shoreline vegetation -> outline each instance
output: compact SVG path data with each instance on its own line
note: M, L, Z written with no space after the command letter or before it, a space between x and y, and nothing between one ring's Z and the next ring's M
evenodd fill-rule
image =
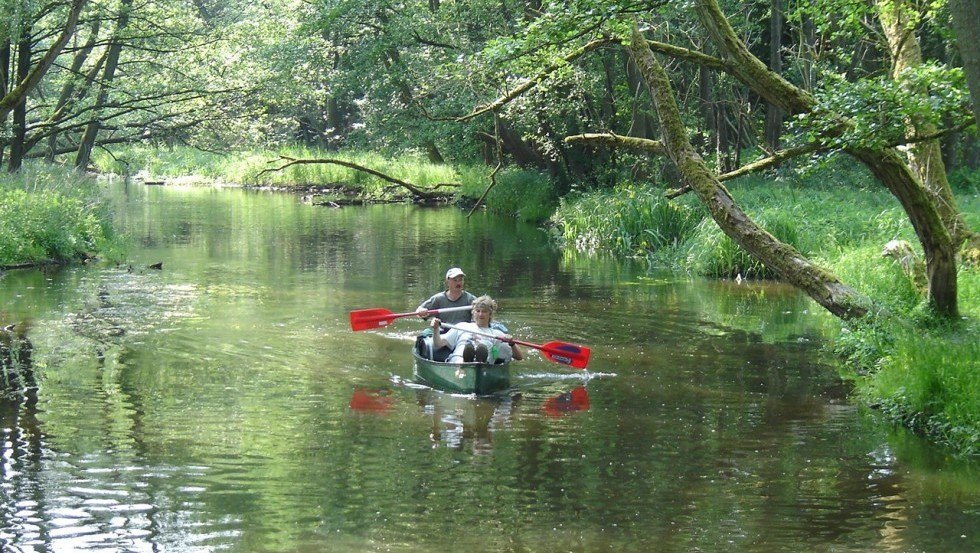
M862 166L811 159L805 167L787 167L727 182L730 192L774 235L831 270L851 286L877 300L880 313L902 314L841 323L840 332L831 345L842 360L842 378L854 381L857 397L890 421L904 425L961 456L980 456L980 281L980 266L958 264L960 320L941 323L925 306L917 242L907 217L892 196L878 185ZM129 175L147 184L260 187L302 194L309 203L334 207L357 203L414 201L418 196L410 187L433 192L430 203L449 203L468 208L481 204L494 213L546 226L560 247L646 259L651 266L709 278L768 279L776 277L727 238L690 194L667 200L663 189L628 182L601 190L557 191L547 175L513 168L497 172L486 166L455 167L406 156L393 161L378 154L329 154L301 149L279 152L255 152L229 156L182 148L167 150L130 146L115 153L92 156L96 172ZM39 164L0 179L0 267L14 267L51 262L82 262L94 257L117 260L123 255L111 230L111 216L96 179L57 167ZM950 176L959 208L973 228L980 227L980 171L965 171ZM387 179L349 165L378 171ZM296 164L293 160L321 160Z

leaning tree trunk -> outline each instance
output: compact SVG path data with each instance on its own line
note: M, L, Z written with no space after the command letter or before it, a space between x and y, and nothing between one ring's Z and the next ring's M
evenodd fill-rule
M956 282L955 246L931 195L893 148L849 147L846 151L864 163L881 183L899 200L915 231L927 261L928 297L931 305L938 314L948 318L956 318L958 314ZM734 31L715 0L699 0L697 7L698 16L719 48L729 60L731 73L770 103L780 106L790 114L811 112L816 103L812 95L771 71L750 52ZM841 126L849 124L841 116Z
M87 126L80 141L74 164L76 168L85 170L91 158L91 153L94 146L98 133L101 129L101 116L100 112L107 102L110 88L114 78L123 44L123 34L128 25L133 0L121 0L116 28L113 34L113 38L109 46L105 67L95 108L95 117Z
M38 85L65 45L73 35L81 12L89 0L72 0L70 6L65 25L58 37L54 40L45 53L24 79L20 81L0 99L0 120L3 120L18 103L26 99L27 95Z
M83 77L81 91L77 85L82 68L95 46L99 38L99 30L101 26L101 18L94 18L89 33L88 41L77 50L73 56L71 65L68 71L70 78L64 85L55 106L53 113L45 123L54 128L47 140L48 144L47 159L53 162L58 148L59 131L55 128L59 122L68 116L71 107L75 102L83 97L85 92L94 80L97 72ZM101 68L101 62L94 65Z
M849 287L843 284L832 274L811 262L791 246L780 241L762 228L744 213L715 175L709 169L690 143L666 73L662 65L656 59L634 21L631 43L628 47L650 92L663 134L663 141L669 156L679 170L686 185L692 188L721 229L739 245L789 282L803 290L812 298L836 316L847 319L861 317L868 312L868 300Z

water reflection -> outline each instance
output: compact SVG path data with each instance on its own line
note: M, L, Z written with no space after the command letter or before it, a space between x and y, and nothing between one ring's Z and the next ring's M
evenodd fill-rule
M543 412L551 416L559 416L570 413L580 411L587 411L590 407L590 402L588 392L585 386L579 386L567 392L563 392L546 400L542 408Z
M0 361L0 398L6 399L23 398L36 404L37 383L34 374L32 355L34 347L27 334L31 325L30 321L10 323L6 321L4 315L0 313Z
M0 324L4 325L0 331L0 499L0 528L7 529L17 532L40 532L38 510L42 497L36 480L41 470L41 462L44 443L38 419L38 388L33 365L33 344L28 335L30 322L10 322L0 314ZM0 546L5 543L3 535L6 531L0 531Z
M139 268L163 260L163 272L92 266L6 274L0 285L0 323L6 400L0 400L0 550L213 551L693 551L977 551L978 478L976 466L957 466L913 437L889 437L854 405L820 350L820 318L806 312L813 302L787 287L648 278L633 266L554 253L538 230L491 218L400 205L321 211L272 194L135 188L118 221L136 237L150 237L128 262ZM348 312L363 305L412 305L440 283L446 267L459 264L475 272L470 287L507 300L500 316L514 334L539 343L557 336L595 347L589 372L567 370L536 354L517 365L509 396L486 398L452 396L411 383L411 324L375 332L351 332Z
M391 390L385 389L377 389L363 388L357 387L354 391L349 402L349 408L359 412L386 414L390 412L394 399L391 394Z
M514 411L520 400L520 396L501 395L480 397L449 394L429 389L416 390L416 401L426 415L431 418L431 429L429 437L434 447L443 446L456 450L467 450L478 455L486 455L493 451L493 433L507 427Z

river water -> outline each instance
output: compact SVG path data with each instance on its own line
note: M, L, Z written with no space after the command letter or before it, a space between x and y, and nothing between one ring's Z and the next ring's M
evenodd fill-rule
M544 552L832 551L971 552L980 550L980 479L977 465L949 457L904 432L883 425L851 399L823 345L834 321L800 293L780 285L708 281L660 273L627 262L590 258L554 249L542 230L506 219L414 206L314 207L291 195L230 189L124 186L113 186L119 228L133 241L125 264L9 272L0 279L4 399L0 399L0 542L2 551L331 552L391 551ZM365 307L407 312L440 287L447 266L464 267L469 291L492 294L502 305L498 317L517 338L539 344L558 339L591 347L589 370L566 369L531 349L528 359L514 365L514 389L495 398L446 395L414 384L409 349L422 321L404 317L377 331L351 332L348 313Z

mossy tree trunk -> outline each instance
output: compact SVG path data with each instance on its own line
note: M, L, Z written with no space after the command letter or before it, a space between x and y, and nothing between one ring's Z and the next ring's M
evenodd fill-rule
M685 184L693 189L721 229L739 245L779 274L782 278L803 290L812 298L836 316L847 319L865 316L869 306L868 300L849 287L843 284L832 274L807 259L791 246L778 240L749 217L739 206L689 142L669 80L663 67L655 58L645 39L634 23L631 41L628 47L650 92L663 134L663 143L669 156L681 174Z
M953 318L958 316L955 246L932 196L894 148L874 147L852 147L845 150L867 166L879 181L899 200L915 231L926 258L928 282L928 299L935 312L944 317ZM736 77L770 103L781 107L789 114L806 113L812 111L816 103L812 95L767 68L764 63L751 53L732 28L715 0L699 0L697 6L698 16L728 63L727 68ZM841 117L841 126L849 124Z

